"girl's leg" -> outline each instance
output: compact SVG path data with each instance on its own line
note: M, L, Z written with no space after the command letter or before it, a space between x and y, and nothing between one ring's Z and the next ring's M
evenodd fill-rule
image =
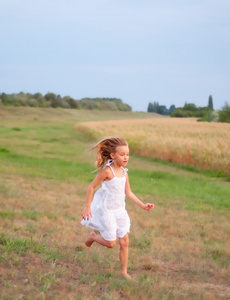
M128 253L129 239L128 232L123 238L119 238L120 248L120 254L121 270L121 274L130 279L131 277L127 274L128 258Z
M95 234L95 232L91 232L85 242L85 244L87 247L91 247L91 246L94 242L98 242L97 243L106 247L111 248L115 247L116 243L116 240L112 241L108 241L106 240L101 236Z

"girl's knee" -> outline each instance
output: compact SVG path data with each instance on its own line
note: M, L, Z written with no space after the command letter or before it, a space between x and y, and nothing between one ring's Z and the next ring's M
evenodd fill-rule
M116 244L116 240L112 241L108 241L108 248L114 248Z
M127 233L124 237L119 239L120 245L122 247L128 247L129 245L129 237Z

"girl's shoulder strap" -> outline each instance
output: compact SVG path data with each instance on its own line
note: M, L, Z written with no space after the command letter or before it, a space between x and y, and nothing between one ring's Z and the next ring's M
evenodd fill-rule
M113 159L109 159L111 160L108 160L108 162L105 167L108 166L111 170L114 176L115 177L116 177L115 173L111 165L113 163Z
M128 169L123 167L121 168L123 169L125 174L128 172Z

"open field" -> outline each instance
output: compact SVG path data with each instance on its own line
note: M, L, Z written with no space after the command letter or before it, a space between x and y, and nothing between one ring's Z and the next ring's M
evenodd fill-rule
M230 172L230 125L227 123L219 123L197 122L196 119L190 119L186 118L182 119L174 118L163 118L159 119L128 120L97 122L78 123L77 128L83 132L97 139L109 135L117 135L121 134L128 140L132 152L145 156L158 158L182 164L190 164L199 168L219 170L225 172Z
M155 209L151 212L144 211L127 200L127 207L131 220L129 273L139 283L135 284L119 277L119 249L118 245L113 249L106 249L96 245L89 249L84 246L84 241L90 230L83 228L80 224L87 186L95 176L92 156L85 152L93 144L86 134L76 131L76 124L82 122L107 120L113 118L117 120L128 119L138 124L137 120L155 116L149 114L117 113L53 109L17 108L0 108L0 270L0 299L170 299L230 299L230 245L229 202L230 186L223 178L211 178L145 158L131 155L128 167L130 182L133 191L144 201L155 203Z

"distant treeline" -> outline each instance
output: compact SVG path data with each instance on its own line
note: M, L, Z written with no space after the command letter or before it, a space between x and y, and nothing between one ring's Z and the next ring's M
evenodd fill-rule
M172 112L171 117L192 117L203 118L209 112L210 108L208 107L197 107L195 104L191 103L185 103L183 107L176 108L174 112ZM213 109L210 110L213 111Z
M148 112L154 112L163 115L169 115L172 117L197 117L201 118L205 116L208 113L209 109L208 107L196 107L196 105L192 103L186 103L185 102L184 107L175 108L177 107L175 105L171 105L169 109L164 105L159 105L158 101L153 103L149 103L148 110Z
M208 101L208 105L204 107L198 107L194 104L185 102L184 107L180 107L176 108L175 105L171 105L169 109L164 105L159 105L159 103L157 102L149 103L147 111L150 112L154 112L163 115L169 115L172 117L177 117L181 118L186 117L193 117L200 118L199 121L203 121L226 122L230 123L230 107L227 101L222 109L223 110L214 111L213 104L213 99L211 95L210 94Z
M175 105L171 105L169 109L164 105L159 105L159 103L157 102L149 103L148 108L148 112L154 112L163 115L169 115L172 117L194 117L203 118L209 111L213 111L213 100L211 94L209 97L208 106L206 107L196 107L196 105L192 103L188 103L186 102L183 107L176 108L176 106Z
M30 94L32 93L25 93L21 92L17 94L10 94L0 93L0 101L3 105L8 106L19 106L42 107L51 107L55 108L59 107L64 108L78 109L99 110L124 111L132 111L132 107L127 104L123 103L121 99L113 98L85 98L78 100L76 100L69 96L62 97L53 93L48 93L44 96L40 93Z
M159 105L159 103L157 102L152 102L154 103L149 103L148 106L147 112L152 112L157 113L163 115L171 115L176 109L175 105L171 105L169 109L164 105Z

